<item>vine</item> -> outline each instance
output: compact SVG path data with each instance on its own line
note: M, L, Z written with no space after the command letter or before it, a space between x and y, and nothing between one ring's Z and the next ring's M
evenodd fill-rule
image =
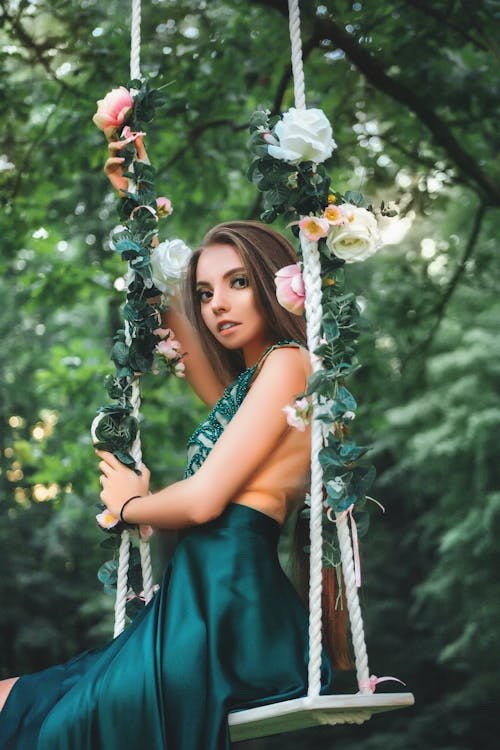
M331 523L332 513L351 512L360 537L368 530L367 494L375 478L375 468L364 460L369 447L358 445L350 432L358 405L346 382L360 367L357 357L357 345L363 322L355 295L346 289L345 264L362 261L374 254L381 244L374 208L361 193L349 190L343 193L331 186L331 180L322 162L328 158L336 147L329 122L320 109L297 110L292 108L281 117L269 118L269 112L260 110L251 117L249 147L254 157L249 170L249 177L263 196L262 220L271 223L280 215L289 222L295 236L302 232L307 239L317 242L320 253L323 309L321 343L314 353L322 361L322 368L309 378L306 393L300 396L289 414L289 422L301 430L311 414L310 397L317 394L320 407L317 417L323 422L325 443L319 454L325 485L323 562L325 566L337 566L340 562L335 524ZM396 215L382 204L379 213L385 216ZM292 312L293 290L287 308Z
M120 155L125 187L121 188L117 207L120 224L111 233L111 247L127 265L127 290L123 313L124 326L115 333L111 353L114 372L106 377L105 387L111 402L100 407L92 426L92 435L95 447L110 452L120 461L138 473L140 469L131 451L139 432L139 425L134 410L134 386L138 378L154 369L155 354L163 361L167 373L182 377L184 369L180 347L172 331L161 327L161 313L167 309L168 298L183 272L191 251L181 240L159 241L158 222L172 212L171 201L155 191L155 170L149 162L138 158L138 146L146 134L140 129L153 119L157 107L165 103L161 90L150 90L148 81L132 80L127 86L114 89L98 102L98 108L93 120L97 127L102 130ZM99 568L98 575L106 592L115 595L118 563L116 557L122 531L129 526L115 517L100 502L97 523L109 534L101 544L106 549L113 550L114 557ZM142 606L139 550L132 547L128 578L130 592L126 613L131 617ZM152 533L148 526L135 530L144 539Z

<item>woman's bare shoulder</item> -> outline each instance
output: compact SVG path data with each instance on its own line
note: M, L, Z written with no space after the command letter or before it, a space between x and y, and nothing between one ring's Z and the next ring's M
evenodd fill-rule
M291 386L298 381L303 383L302 391L305 389L305 382L311 373L311 363L308 350L304 347L290 344L292 345L281 345L273 349L267 354L258 368L255 375L254 381L260 380L261 382L279 374L285 389L289 382Z

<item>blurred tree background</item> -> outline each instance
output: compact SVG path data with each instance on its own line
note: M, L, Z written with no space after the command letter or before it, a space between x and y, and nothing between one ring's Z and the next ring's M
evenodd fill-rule
M336 188L360 189L375 200L396 201L400 217L385 228L387 246L367 263L348 268L350 286L359 294L370 326L361 343L362 368L352 386L360 406L355 435L371 445L379 477L373 494L387 507L384 518L375 511L363 552L363 603L372 672L398 675L416 695L416 708L380 716L362 727L323 728L240 745L250 748L363 748L367 750L492 750L498 746L496 700L500 631L499 536L500 530L499 281L496 238L499 223L498 76L500 4L495 0L417 0L362 2L301 0L308 106L321 106L331 120L338 147L328 167ZM115 0L0 0L0 243L0 321L3 341L0 352L1 676L39 669L103 641L111 632L111 601L103 595L94 573L106 556L94 518L99 489L88 429L97 406L105 400L102 379L110 369L108 354L122 299L122 266L109 247L108 234L116 222L114 197L101 170L107 152L104 139L91 122L96 100L129 77L129 4ZM293 106L286 1L144 0L142 70L157 85L167 84L168 103L148 130L148 145L162 190L175 204L164 231L195 246L208 226L228 218L259 218L259 198L247 180L247 120L258 105L276 113ZM146 459L159 486L180 476L184 442L203 410L181 382L152 376L145 382L143 434ZM338 690L355 691L353 675L341 675Z

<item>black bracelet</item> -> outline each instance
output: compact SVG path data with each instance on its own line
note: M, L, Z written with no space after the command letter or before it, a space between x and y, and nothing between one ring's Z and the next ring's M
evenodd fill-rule
M128 503L135 499L142 497L138 495L129 498L124 502L120 511L120 520L124 523L129 523L124 519L123 515L123 512Z

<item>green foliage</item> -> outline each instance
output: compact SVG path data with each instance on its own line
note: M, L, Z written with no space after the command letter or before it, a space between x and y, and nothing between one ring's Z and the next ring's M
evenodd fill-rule
M355 417L356 401L345 385L346 378L358 369L356 354L361 318L355 295L345 290L344 260L337 247L329 245L328 237L339 229L326 221L327 231L321 226L322 236L315 241L322 282L322 318L318 338L322 343L313 352L321 359L321 369L313 373L308 380L305 396L312 396L313 417L325 423L330 431L325 444L319 454L325 487L323 511L329 521L331 513L353 512L360 522L362 535L366 533L369 525L366 509L366 494L376 476L373 467L357 465L368 449L358 446L349 435L349 424ZM292 225L296 235L304 217L317 217L325 223L328 211L333 209L336 224L340 217L344 224L343 231L349 231L349 221L340 213L345 202L369 211L372 207L360 192L349 190L343 195L333 187L323 164L296 158L313 139L326 146L327 136L322 136L318 126L309 127L294 121L293 127L287 126L290 139L297 151L281 151L281 158L274 158L269 146L283 148L280 140L286 120L293 110L281 120L269 120L269 112L257 110L250 119L250 149L254 156L248 175L263 196L263 212L260 218L270 223L282 214ZM336 526L333 522L324 524L325 545L323 567L341 566ZM320 162L324 160L326 152L318 149L316 153ZM365 255L373 254L376 241L372 238L373 249ZM298 247L298 257L302 261L302 248ZM357 258L348 252L347 261ZM308 238L308 233L304 227L301 232ZM308 137L301 138L304 128ZM356 211L349 205L351 215ZM368 245L369 234L364 233Z

